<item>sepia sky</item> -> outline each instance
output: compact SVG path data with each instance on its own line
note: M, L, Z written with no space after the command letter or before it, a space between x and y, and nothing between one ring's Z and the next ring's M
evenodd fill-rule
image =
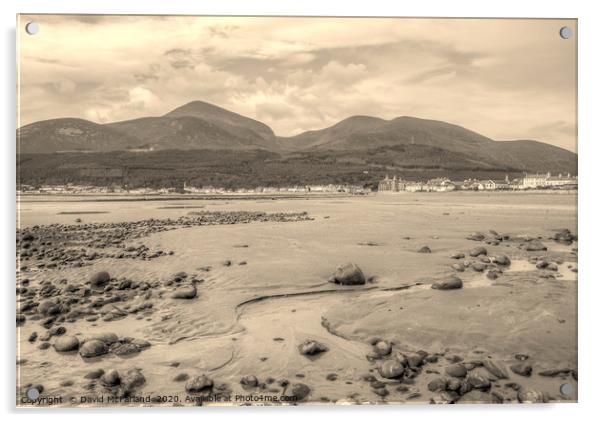
M267 123L279 136L289 136L307 130L324 128L354 114L370 115L390 119L402 115L441 120L460 125L497 140L534 139L576 151L576 37L566 41L559 37L560 26L571 26L576 34L575 20L515 20L355 18L229 18L225 17L65 16L20 16L18 32L20 126L36 121L60 117L78 117L101 123L163 114L187 102L200 99ZM40 32L32 37L23 32L26 22L39 22Z

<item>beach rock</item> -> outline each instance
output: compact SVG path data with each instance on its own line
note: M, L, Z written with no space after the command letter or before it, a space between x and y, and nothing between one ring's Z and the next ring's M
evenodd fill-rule
M79 341L76 337L72 336L63 336L56 339L54 343L54 347L57 352L65 352L74 351L79 348Z
M547 399L543 392L533 389L521 389L518 393L518 399L520 403L543 403L547 402Z
M112 344L109 348L109 352L114 354L118 356L124 356L132 354L139 353L141 349L133 343L123 342L117 342Z
M546 251L547 249L540 241L536 240L532 240L525 245L524 244L524 249L527 251Z
M485 263L481 262L474 262L472 265L472 269L475 271L479 272L483 272L487 267L487 266Z
M106 345L110 345L118 341L120 341L119 340L118 336L114 333L108 332L103 333L95 334L91 336L86 338L85 341L86 342L93 340L98 340L106 344Z
M446 290L459 289L463 287L463 283L461 279L455 276L448 276L432 284L431 287L433 289L442 290Z
M562 229L554 235L553 239L557 242L562 243L568 245L572 244L572 242L577 240L577 235L573 235L568 229Z
M487 255L487 250L485 247L481 246L477 247L476 247L470 250L469 255L473 257L477 257L481 255Z
M201 375L194 378L187 382L185 386L186 391L192 393L196 393L211 389L214 385L213 380L205 375Z
M443 391L439 393L436 396L431 398L430 403L431 404L454 404L460 397L458 393L451 391Z
M390 354L392 350L392 347L390 342L384 341L379 341L373 346L374 352L380 356L385 356Z
M483 361L483 367L486 369L493 375L499 379L506 379L508 378L508 374L504 368L500 365L490 359L487 359Z
M307 340L297 347L299 351L302 355L313 356L320 354L329 350L327 346L319 342L312 340Z
M311 389L306 385L302 383L295 383L297 384L293 384L291 389L290 394L295 397L296 401L302 401L311 393Z
M525 362L521 362L510 366L511 371L519 375L527 377L531 376L532 370L532 366L530 365Z
M471 390L460 397L457 402L459 404L463 403L468 404L491 404L496 403L495 399L490 393L478 390Z
M462 378L466 376L467 375L467 371L465 366L461 363L457 363L447 366L445 369L446 374L453 377Z
M451 265L452 268L458 272L464 272L465 270L465 268L463 264L457 263L455 263Z
M469 385L474 389L486 390L491 387L491 382L488 378L484 376L479 373L472 373L468 375L466 380Z
M172 294L172 298L177 299L192 299L196 297L197 295L197 290L196 286L192 285L190 286L186 286L180 287L173 292Z
M84 378L89 379L97 379L101 377L105 372L103 369L97 369L92 371L91 371L84 376Z
M554 377L556 376L568 374L572 372L573 371L569 368L560 368L556 369L553 369L545 370L538 372L538 375L548 377Z
M249 387L254 387L258 386L259 382L256 376L252 375L248 375L243 377L240 381L241 385Z
M432 252L430 248L428 246L424 246L417 250L418 253L430 253Z
M493 263L504 266L509 266L511 263L511 261L508 256L501 254L503 255L498 255L493 258Z
M432 392L441 391L445 391L447 388L447 380L444 378L436 378L428 383L427 388Z
M181 382L186 381L189 379L189 375L185 373L180 373L174 377L173 380L173 381L177 382Z
M332 278L334 283L345 285L362 285L366 283L366 279L362 271L356 264L352 263L346 263L338 267Z
M120 392L122 396L129 396L137 388L145 384L146 380L140 369L136 368L133 368L128 370L123 374L120 375Z
M498 278L503 274L501 270L498 268L491 268L487 273L487 275L486 275L488 279L494 280Z
M89 282L92 288L99 288L103 287L110 281L110 277L109 273L105 271L101 271L101 272L96 273L90 278Z
M99 340L91 340L86 342L79 348L79 352L82 357L87 358L99 356L103 355L108 353L108 346L103 342Z
M105 386L112 387L120 384L121 380L118 371L113 369L108 372L104 374L100 377L100 382Z
M396 360L392 359L384 362L378 367L379 374L384 378L388 378L388 379L400 377L404 372L404 368L402 364Z

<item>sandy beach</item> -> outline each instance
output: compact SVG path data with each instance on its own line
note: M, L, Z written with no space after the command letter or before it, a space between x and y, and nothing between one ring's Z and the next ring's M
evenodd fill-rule
M577 194L453 192L443 193L294 198L214 199L115 202L48 198L20 198L17 238L17 405L30 405L23 397L31 386L43 386L43 396L63 397L67 406L112 405L116 403L91 401L108 394L123 397L150 397L150 402L119 402L125 406L213 405L316 403L509 403L577 400L577 239L553 239L557 233L577 234ZM329 282L329 277L344 263L356 263L367 279L365 284L349 286ZM83 346L101 338L107 349L95 356L82 357ZM462 289L438 290L431 286L452 276L462 280ZM299 346L310 340L326 349L303 355ZM78 346L56 351L60 338L75 338ZM110 384L111 371L116 371L123 382ZM106 271L109 279L93 278Z

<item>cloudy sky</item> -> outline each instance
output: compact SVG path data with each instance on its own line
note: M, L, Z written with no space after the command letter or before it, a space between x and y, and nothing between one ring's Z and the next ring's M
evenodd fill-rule
M560 26L576 27L576 22L557 20L496 20L361 18L250 18L113 16L21 16L18 32L20 126L36 121L60 117L78 117L101 123L162 114L193 99L206 101L267 123L280 136L290 136L306 130L323 128L352 115L371 115L388 119L403 115L442 120L455 123L497 140L533 139L576 150L576 37L564 41L559 35ZM40 32L33 36L23 33L26 22L39 22Z

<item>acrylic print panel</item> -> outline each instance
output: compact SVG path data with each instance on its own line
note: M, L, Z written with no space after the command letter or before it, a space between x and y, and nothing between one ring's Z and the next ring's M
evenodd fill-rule
M577 400L577 253L576 20L40 15L18 16L17 233L17 406L49 407L343 404L492 403L573 402ZM38 31L28 35L25 25L34 22Z

